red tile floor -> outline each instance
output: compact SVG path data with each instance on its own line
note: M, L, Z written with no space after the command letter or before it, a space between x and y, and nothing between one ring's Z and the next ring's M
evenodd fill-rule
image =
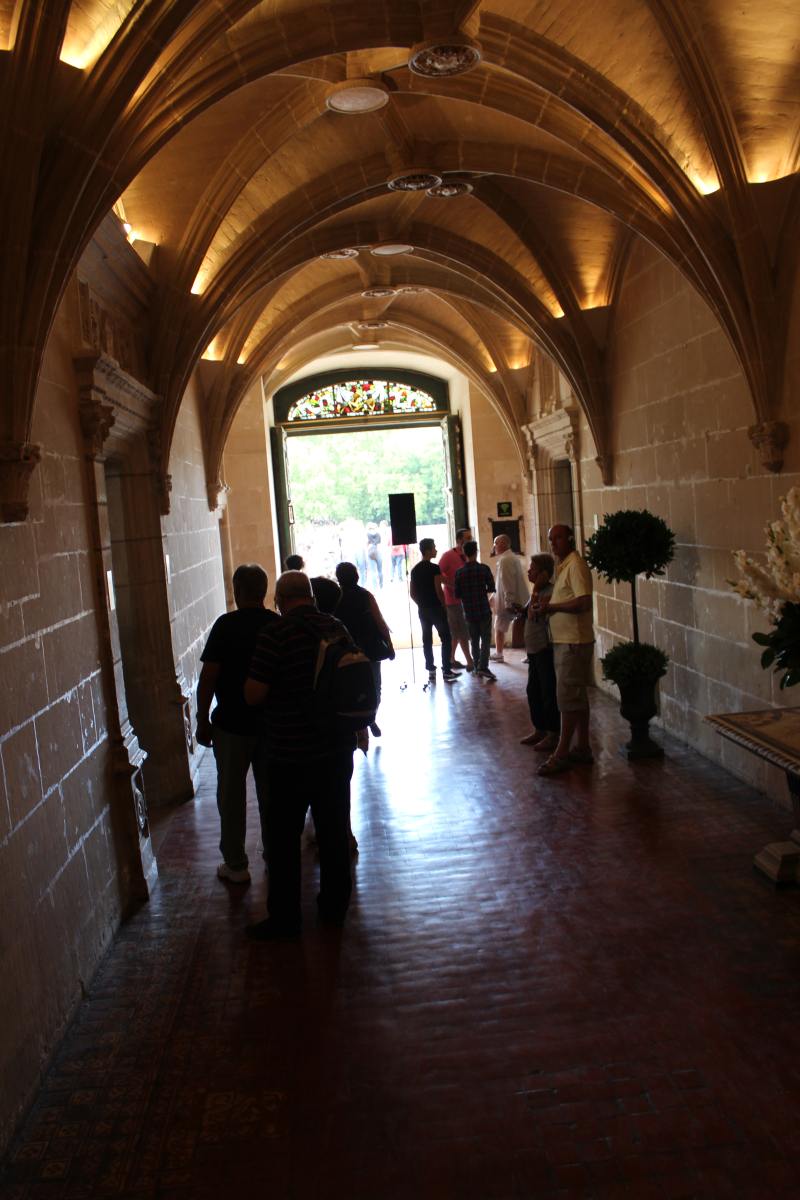
M595 700L596 765L547 781L536 778L536 753L517 743L527 728L522 663L500 667L496 686L468 679L426 691L408 678L408 655L385 671L384 736L354 771L354 824L361 847L353 908L344 932L317 927L313 917L315 859L305 853L307 927L300 944L250 944L242 927L264 914L265 882L258 868L256 822L251 820L252 886L234 889L215 880L217 835L213 763L203 767L197 801L172 812L156 830L160 880L152 899L123 929L90 988L0 1178L2 1200L117 1196L132 1200L258 1195L290 1200L423 1198L461 1200L525 1197L764 1197L797 1193L800 1143L800 892L775 890L752 872L752 851L786 834L790 819L712 764L668 739L666 760L631 766L616 752L626 730L612 701Z

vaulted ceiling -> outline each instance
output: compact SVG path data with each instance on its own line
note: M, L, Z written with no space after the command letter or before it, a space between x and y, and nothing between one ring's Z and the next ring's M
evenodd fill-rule
M634 238L646 239L688 276L725 328L751 387L756 420L768 420L781 382L787 284L797 267L800 145L800 5L790 0L468 0L327 0L48 0L48 4L0 0L6 154L22 165L5 211L20 233L5 250L7 292L22 296L2 332L2 345L26 348L5 362L17 403L5 439L29 437L24 409L57 300L93 232L114 204L139 243L152 243L151 383L164 398L165 447L188 379L201 356L216 362L207 401L208 452L218 461L235 408L256 372L279 383L304 363L363 341L433 352L458 364L488 391L511 429L524 419L526 387L537 351L553 357L583 403L602 459L608 439L604 338L625 259ZM375 111L345 111L368 101Z

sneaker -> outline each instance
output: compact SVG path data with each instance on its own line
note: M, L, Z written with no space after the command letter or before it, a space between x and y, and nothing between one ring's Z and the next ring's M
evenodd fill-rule
M492 671L488 669L478 669L477 674L479 677L492 682L496 681L497 677Z
M443 671L442 677L444 681L448 683L452 683L457 682L459 677L458 674L452 671Z
M451 674L460 674L465 668L451 664L449 670Z
M499 654L493 651L490 655L490 661L495 662L502 663L506 662L503 654Z
M381 737L381 730L377 723L373 721L369 726L369 730L371 734L375 737Z
M428 671L428 678L430 683L435 683L436 679L436 671L437 670L433 669Z
M537 730L535 730L520 739L520 744L533 746L540 742L546 736Z
M230 868L226 863L222 862L217 866L217 877L221 880L232 883L239 884L245 884L251 881L250 871L246 868L237 870Z
M470 668L453 658L451 665L452 669L457 670L469 670Z

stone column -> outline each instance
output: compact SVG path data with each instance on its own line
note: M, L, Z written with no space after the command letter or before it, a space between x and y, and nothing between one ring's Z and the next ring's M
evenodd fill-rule
M119 856L123 912L134 903L146 899L158 872L150 835L144 780L142 771L147 755L141 747L129 718L120 643L109 524L103 446L114 423L113 409L97 389L83 388L80 402L80 418L85 440L89 505L88 509L94 558L98 630L111 757L112 820Z

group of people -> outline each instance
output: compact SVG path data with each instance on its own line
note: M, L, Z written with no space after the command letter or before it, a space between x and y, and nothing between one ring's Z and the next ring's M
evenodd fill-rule
M478 547L469 528L458 530L455 546L434 562L438 550L431 538L418 543L422 560L410 573L410 592L418 608L425 662L431 682L436 678L432 639L435 628L441 641L442 677L448 683L457 681L460 669L492 683L497 679L488 662L504 662L505 641L513 621L525 615L525 646L528 664L527 696L533 729L521 742L549 755L539 768L540 776L557 776L577 764L592 764L593 757L589 739L589 713L588 688L592 681L594 633L592 623L592 577L587 565L575 549L573 529L563 524L552 526L548 536L553 554L532 555L526 578L521 559L513 553L508 535L497 535L491 553L496 559L496 574L478 560ZM453 657L458 646L464 648L465 664ZM493 615L495 650L490 652Z
M217 767L217 800L221 824L219 878L237 885L251 880L246 845L246 775L253 770L268 879L268 917L246 929L254 940L294 937L300 932L300 844L307 813L312 812L320 859L319 916L324 922L343 923L352 889L351 860L355 842L350 826L350 788L354 751L367 734L347 732L335 723L309 721L320 644L347 636L370 660L379 702L381 660L394 657L391 634L373 595L359 584L359 569L351 562L338 563L335 579L306 576L302 557L293 556L278 579L275 592L276 613L266 608L267 573L255 563L238 567L232 578L236 608L215 621L203 651L197 691L197 740L213 749ZM555 777L576 764L591 764L588 691L593 661L592 578L568 526L556 525L548 532L552 554L533 555L526 575L505 534L495 538L491 554L498 560L495 574L480 560L471 529L459 529L455 545L434 562L438 549L430 537L419 542L421 559L410 574L410 593L418 608L426 669L434 682L433 629L440 637L442 679L454 684L462 669L489 683L497 679L488 662L504 660L505 637L514 619L524 613L528 676L527 695L533 729L521 742L547 754L538 774ZM374 737L382 734L375 720L368 726ZM489 655L494 615L495 653Z
M333 722L311 720L320 643L344 638L361 648L370 660L378 699L380 695L380 660L394 657L391 634L372 595L360 586L357 567L344 561L336 567L337 581L322 577L312 580L292 561L278 579L275 591L276 613L264 607L269 583L265 570L256 564L242 565L233 574L235 610L218 617L205 644L197 690L197 741L213 749L217 767L217 800L221 828L219 878L235 885L251 881L246 846L246 779L252 767L258 804L263 851L268 873L268 917L246 928L249 937L261 941L297 936L301 928L300 841L309 808L312 814L320 859L319 915L322 921L341 925L347 910L352 886L350 861L355 845L350 824L350 785L359 736ZM375 737L382 733L374 720L368 728Z

